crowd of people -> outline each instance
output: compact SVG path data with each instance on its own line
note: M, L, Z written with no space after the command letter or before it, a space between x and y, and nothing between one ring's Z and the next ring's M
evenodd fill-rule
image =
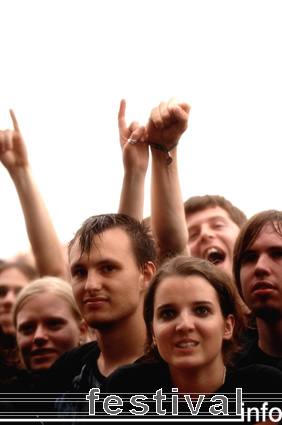
M190 105L172 98L152 109L146 126L140 126L138 120L126 125L126 101L121 100L118 116L119 136L124 172L119 205L116 212L89 217L82 224L68 245L67 253L57 234L33 175L25 143L12 109L13 130L0 131L0 161L10 174L18 194L33 255L33 263L2 259L0 266L0 392L12 396L0 398L0 416L11 415L43 421L46 417L64 420L68 423L97 418L163 418L204 420L215 416L221 419L241 416L244 423L270 423L282 421L282 328L282 212L274 210L263 211L248 219L242 211L221 195L194 196L183 202L177 163L178 144L188 127ZM144 183L151 157L151 217L143 217ZM54 395L43 403L31 395L39 393ZM15 395L24 393L28 402L20 403Z

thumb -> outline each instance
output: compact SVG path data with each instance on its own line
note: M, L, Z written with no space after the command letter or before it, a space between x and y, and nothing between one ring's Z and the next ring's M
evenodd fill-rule
M177 120L180 125L183 132L187 129L188 125L188 121L190 110L191 108L189 104L185 103L186 104L181 104L175 107L174 113Z
M181 103L180 102L178 106L179 114L182 112L185 112L189 117L189 115L191 108L190 104L189 104L185 102ZM183 109L182 110L182 111L179 110Z

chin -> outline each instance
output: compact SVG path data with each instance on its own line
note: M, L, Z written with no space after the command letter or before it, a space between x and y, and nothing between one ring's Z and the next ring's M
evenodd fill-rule
M51 367L52 363L47 363L49 364L39 365L41 366L37 365L33 367L31 368L30 369L34 372L39 372L47 370Z

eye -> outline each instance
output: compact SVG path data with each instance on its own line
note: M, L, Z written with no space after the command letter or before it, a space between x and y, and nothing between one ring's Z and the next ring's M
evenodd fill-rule
M272 257L276 259L278 259L282 258L282 251L278 250L272 252Z
M28 335L33 333L35 328L35 326L34 325L30 323L25 323L27 324L23 324L19 326L18 331L19 332L25 335Z
M193 231L195 232L188 232L189 236L189 239L190 241L198 237L199 233L200 232Z
M6 296L8 291L7 287L3 286L1 286L0 289L0 297L4 297Z
M50 319L48 322L48 327L53 329L57 329L62 327L65 323L66 322L60 319L57 319L53 318L55 319Z
M87 270L83 268L76 268L78 269L73 269L72 272L72 277L79 277L77 278L83 277L87 275Z
M243 264L256 262L258 257L257 254L253 253L248 253L243 256L242 263Z
M216 228L223 228L224 226L225 225L219 223L214 226Z
M198 306L196 309L196 313L199 315L204 316L209 314L210 313L210 309L206 306Z
M167 320L174 318L176 314L176 312L172 309L165 309L160 312L160 317L164 319L169 319Z
M111 272L117 269L116 268L116 267L112 265L106 265L102 267L102 270L105 272Z

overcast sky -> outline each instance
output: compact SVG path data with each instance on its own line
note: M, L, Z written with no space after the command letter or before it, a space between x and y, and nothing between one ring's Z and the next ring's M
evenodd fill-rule
M188 128L179 145L179 171L184 200L193 195L218 194L225 196L250 216L259 211L270 208L281 209L282 79L281 43L282 39L282 1L174 0L107 0L0 0L0 64L0 129L11 127L9 108L14 109L27 145L33 170L61 241L68 241L84 219L94 214L117 211L123 172L117 126L117 116L120 99L126 98L128 125L134 118L145 124L151 109L162 101L172 97L189 102L192 106ZM29 247L17 194L5 168L0 164L1 209L0 218L0 258L6 258ZM149 181L151 176L148 172L144 215L150 215Z

